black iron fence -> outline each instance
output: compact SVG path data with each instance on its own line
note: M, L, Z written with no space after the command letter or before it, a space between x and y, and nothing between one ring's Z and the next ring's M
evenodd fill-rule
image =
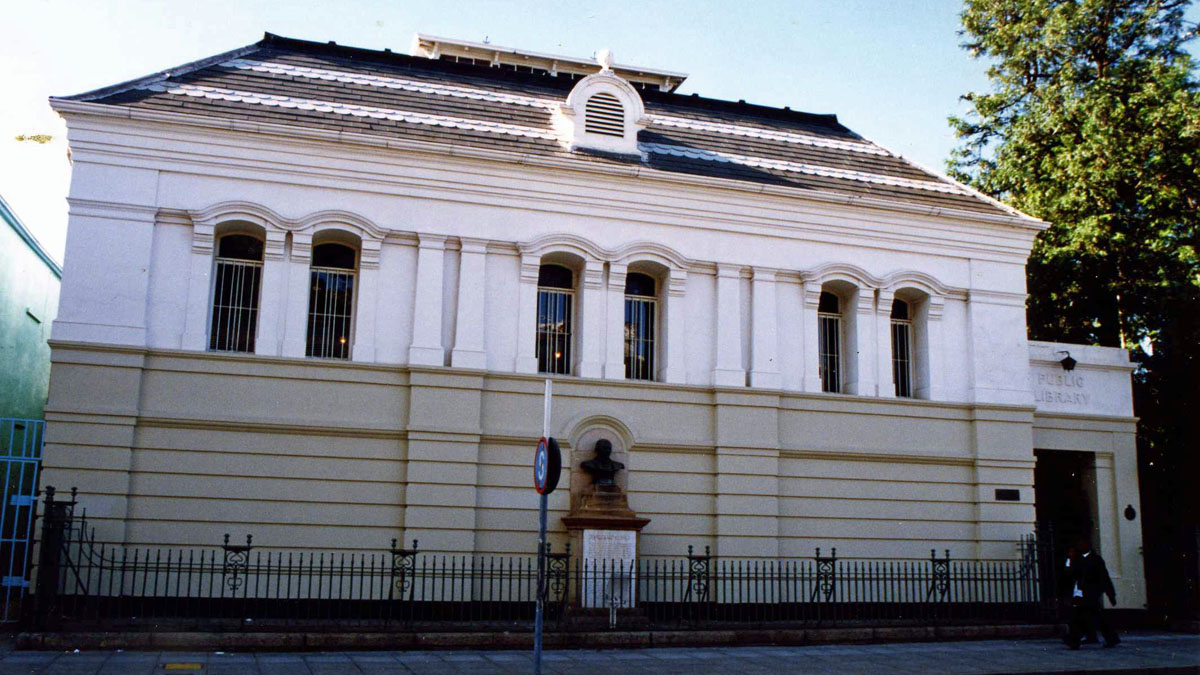
M396 542L378 552L280 552L255 549L252 538L207 549L170 549L115 546L96 541L85 514L75 515L75 500L57 500L53 488L46 489L33 611L26 619L37 629L127 628L314 629L352 626L388 630L433 630L524 629L532 626L537 590L537 556L456 556L419 552L417 540L407 549ZM548 550L546 598L550 628L561 630L601 628L689 628L759 624L835 625L850 622L917 622L1034 621L1052 618L1055 609L1051 558L1032 535L1018 542L1019 559L1008 561L953 560L947 551L923 561L839 559L835 549L804 559L722 559L690 549L685 557L629 560L587 560Z

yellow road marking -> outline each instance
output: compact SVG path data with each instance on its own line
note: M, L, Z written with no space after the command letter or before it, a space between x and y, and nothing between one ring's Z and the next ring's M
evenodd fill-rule
M165 670L172 671L197 671L202 670L203 666L199 663L166 663L164 666Z

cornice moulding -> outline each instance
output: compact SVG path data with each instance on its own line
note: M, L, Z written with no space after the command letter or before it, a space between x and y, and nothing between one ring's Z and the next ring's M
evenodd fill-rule
M109 202L101 200L97 200L68 197L69 215L74 216L84 216L127 220L132 219L153 222L159 210L157 206Z
M536 181L500 186L501 181L513 182L512 171L466 158L434 154L435 162L407 161L400 165L396 156L376 149L374 155L334 158L343 164L382 160L410 174L399 178L372 166L373 171L318 166L331 156L328 152L313 152L314 165L272 164L256 157L217 157L201 163L177 150L132 146L101 137L87 141L76 138L72 145L77 164L90 162L111 163L120 156L129 166L233 178L276 181L325 187L340 187L336 182L353 181L352 189L361 190L371 184L383 194L457 201L452 196L462 192L464 202L561 214L565 213L728 232L731 225L746 227L745 233L793 239L802 234L806 240L839 245L850 245L959 258L966 256L983 260L1023 263L1032 243L1033 231L981 229L959 221L930 220L917 214L903 222L879 218L883 211L843 211L840 205L809 201L799 210L794 199L766 193L750 202L731 192L715 193L700 186L659 186L641 181L635 184L595 186L563 179L573 175L527 164L532 171L547 172ZM200 139L188 134L178 139L180 143L219 145L227 136ZM545 192L551 188L599 195L592 197ZM120 130L91 128L97 134L121 133L124 137L139 137ZM446 182L445 176L481 177L485 180ZM600 191L620 190L615 210L613 198ZM529 191L530 184L540 184L544 195ZM273 151L260 141L261 154ZM163 129L181 136L176 126ZM229 146L244 154L243 144ZM426 171L426 176L410 175L415 171ZM446 162L459 162L459 166L447 167ZM142 134L146 139L161 137Z
M866 197L860 197L796 188L787 188L718 178L702 177L659 171L640 166L615 166L564 158L546 157L426 142L392 139L368 135L322 130L269 123L250 123L237 120L219 119L189 114L152 111L52 98L50 107L65 115L74 114L148 121L220 129L249 131L286 137L307 137L339 142L437 154L447 154L570 169L584 172L652 178L662 181L691 184L703 181L726 189L845 204L852 203L865 207L930 215L1039 231L1045 229L1050 224L1031 218L960 211L941 207L924 206Z

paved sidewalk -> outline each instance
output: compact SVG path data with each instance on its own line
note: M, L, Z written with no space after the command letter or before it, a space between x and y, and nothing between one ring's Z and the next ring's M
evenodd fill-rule
M1200 673L1200 636L1144 633L1127 635L1119 647L1111 650L1089 645L1078 651L1068 651L1059 640L1043 639L791 647L690 648L627 650L558 650L545 654L544 673L616 673L628 675L639 673L694 675L723 673L776 675L788 672L839 673L939 673L1126 672ZM198 673L216 675L322 675L408 673L530 673L532 658L526 651L436 651L303 653L53 652L8 651L0 655L0 674L115 675L119 674Z

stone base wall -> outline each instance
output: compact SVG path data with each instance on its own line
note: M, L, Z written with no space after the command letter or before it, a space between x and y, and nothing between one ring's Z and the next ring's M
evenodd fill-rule
M236 541L252 533L257 547L382 550L394 539L419 540L421 551L478 554L530 553L535 549L537 496L532 488L531 459L541 429L543 378L529 375L59 343L54 346L43 485L80 489L79 500L104 540L132 545L214 546L228 531ZM817 546L846 558L927 558L932 547L958 558L1015 559L1018 538L1033 530L1034 410L1030 407L958 404L557 377L551 428L563 446L565 475L550 500L551 543L560 549L569 537L561 521L582 484L578 464L589 458L597 435L612 438L632 510L651 520L638 544L642 556L681 556L691 545L724 557L811 556ZM995 488L1019 489L1019 501L995 501ZM1138 540L1136 531L1124 528L1122 542ZM1113 455L1126 463L1127 447Z

